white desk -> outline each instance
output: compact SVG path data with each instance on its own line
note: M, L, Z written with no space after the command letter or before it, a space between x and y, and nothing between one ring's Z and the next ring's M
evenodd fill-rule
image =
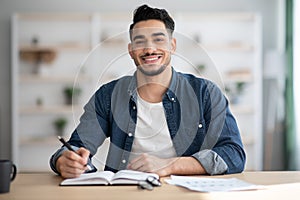
M16 178L11 185L10 193L0 194L0 200L41 200L45 199L58 200L77 200L75 199L88 200L93 199L102 200L106 199L113 200L117 199L128 200L142 199L157 200L166 199L175 200L204 199L228 199L232 200L235 199L244 200L249 199L253 200L262 199L270 199L274 200L279 199L284 199L288 200L293 199L300 199L300 172L245 172L240 174L217 176L211 176L209 177L224 178L234 177L256 184L268 185L269 188L264 190L249 191L229 192L206 193L194 192L180 187L169 185L164 182L164 178L162 179L163 185L151 191L137 189L137 186L85 186L63 187L58 186L62 179L62 178L51 173L30 173L18 174Z

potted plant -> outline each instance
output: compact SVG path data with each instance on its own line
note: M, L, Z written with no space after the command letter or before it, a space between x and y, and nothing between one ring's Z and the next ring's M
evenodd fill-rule
M39 106L43 106L43 101L42 97L37 97L36 101L36 105Z
M66 125L67 123L67 119L60 117L62 118L56 118L58 119L54 120L53 124L56 130L56 134L59 136L62 136Z
M196 66L197 70L202 74L203 74L206 68L205 64L200 64Z
M241 81L240 82L236 82L236 87L235 85L237 93L239 95L241 95L243 93L246 83Z
M79 95L81 94L81 89L77 87L65 87L64 90L65 97L66 103L67 105L71 105L73 102L73 104L77 104L78 102Z
M245 88L246 83L242 81L238 81L238 82L233 83L235 84L228 85L225 87L225 91L227 94L231 103L234 104L238 104Z

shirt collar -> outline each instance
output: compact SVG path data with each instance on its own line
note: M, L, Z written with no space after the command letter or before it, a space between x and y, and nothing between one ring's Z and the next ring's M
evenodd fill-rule
M170 101L174 101L176 98L176 92L177 86L178 74L172 66L172 76L171 80L170 85L165 95L167 96Z

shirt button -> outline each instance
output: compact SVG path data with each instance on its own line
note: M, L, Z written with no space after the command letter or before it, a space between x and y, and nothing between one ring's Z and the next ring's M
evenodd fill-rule
M175 101L175 98L173 97L170 99L173 101Z
M204 127L203 126L201 123L197 126L200 128Z
M125 165L126 161L125 158L124 160L123 158L122 163L124 163Z
M136 106L133 106L133 110L137 109L136 108Z
M131 137L134 135L132 133L128 133L128 136Z

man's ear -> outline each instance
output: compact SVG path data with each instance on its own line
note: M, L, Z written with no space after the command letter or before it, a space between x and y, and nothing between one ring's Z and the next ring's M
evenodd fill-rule
M173 54L176 50L176 40L177 39L173 38L171 40L171 53Z
M128 51L131 58L133 59L132 46L130 42L128 45Z

